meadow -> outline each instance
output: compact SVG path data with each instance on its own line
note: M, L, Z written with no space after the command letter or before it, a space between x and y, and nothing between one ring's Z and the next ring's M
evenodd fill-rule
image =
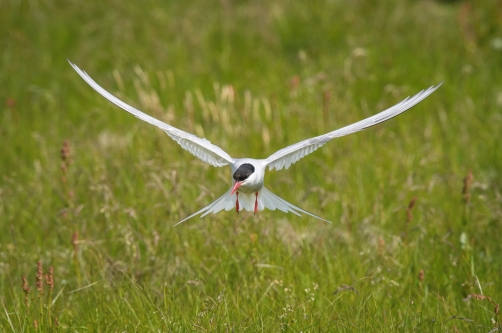
M1 0L0 9L0 332L502 332L502 263L502 4L501 0L472 1L394 0L230 1L107 1ZM233 210L173 225L223 194L231 184L230 169L210 167L182 149L162 131L117 108L91 89L70 67L69 58L105 88L133 106L176 127L210 140L233 156L263 158L288 145L342 127L383 110L429 86L443 82L442 86L422 103L398 117L373 128L332 141L286 170L266 172L265 186L286 200L334 223L272 211L236 214Z

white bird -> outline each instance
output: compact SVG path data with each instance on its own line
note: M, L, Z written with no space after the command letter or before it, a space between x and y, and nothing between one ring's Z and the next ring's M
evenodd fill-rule
M302 209L280 198L264 187L264 176L266 168L280 170L287 167L319 148L332 139L360 131L390 119L406 111L420 102L436 90L441 84L433 86L410 97L382 112L360 121L334 131L296 143L280 150L265 159L239 158L233 158L220 148L209 141L178 129L148 115L123 102L108 92L99 85L85 72L70 62L70 64L75 70L88 84L109 101L140 119L158 127L164 131L184 149L188 151L203 161L217 167L229 165L232 173L232 187L218 199L177 223L177 225L199 214L203 217L210 213L217 213L223 210L228 211L235 208L237 212L242 210L258 212L266 208L272 210L278 209L284 212L291 212L299 216L303 213L327 222L331 222Z

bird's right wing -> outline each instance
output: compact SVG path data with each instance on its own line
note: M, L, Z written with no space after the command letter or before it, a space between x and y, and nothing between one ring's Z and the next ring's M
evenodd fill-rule
M307 155L311 153L326 143L334 138L343 136L366 129L370 127L390 119L404 112L419 103L437 89L441 84L431 87L418 93L411 98L409 97L388 109L368 118L339 129L320 136L305 140L282 149L273 154L264 161L265 165L271 170L275 167L278 171L283 168L287 169L292 164Z
M184 149L188 151L203 161L217 167L232 164L234 161L228 154L219 147L213 144L208 140L183 131L178 129L152 117L138 110L115 97L99 85L84 71L79 68L74 64L70 62L69 63L81 77L94 89L109 101L142 120L158 127L164 131Z

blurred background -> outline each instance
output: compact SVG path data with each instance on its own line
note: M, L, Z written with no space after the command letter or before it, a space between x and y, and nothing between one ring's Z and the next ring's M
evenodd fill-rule
M502 0L471 1L346 1L338 0L288 1L103 1L2 0L0 6L0 298L3 308L0 324L6 331L56 330L265 331L464 331L501 329L501 317L497 307L502 298L502 246L499 238L502 219ZM310 218L264 210L258 214L227 212L193 219L173 229L175 223L221 196L231 185L229 169L209 167L182 149L164 133L110 104L92 89L71 69L68 59L90 74L100 85L133 106L172 125L212 141L234 157L264 158L287 145L330 131L372 115L434 84L444 83L434 94L405 114L374 128L333 141L286 170L266 173L266 187L287 201L334 222L330 225Z

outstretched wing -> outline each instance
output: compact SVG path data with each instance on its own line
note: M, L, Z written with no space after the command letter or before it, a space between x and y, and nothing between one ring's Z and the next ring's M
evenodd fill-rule
M228 154L219 147L213 144L207 139L201 138L178 129L154 118L140 111L120 100L108 92L94 81L88 74L69 61L70 64L75 70L88 84L109 101L142 120L158 127L164 131L184 149L188 151L203 161L217 167L232 164L233 160Z
M283 168L287 169L292 164L307 155L311 153L326 143L334 138L343 136L366 129L370 127L390 119L400 114L413 107L435 91L441 84L422 90L422 91L410 98L409 97L388 109L368 118L329 133L309 139L300 142L282 149L267 158L264 162L271 170L275 167L277 171Z

